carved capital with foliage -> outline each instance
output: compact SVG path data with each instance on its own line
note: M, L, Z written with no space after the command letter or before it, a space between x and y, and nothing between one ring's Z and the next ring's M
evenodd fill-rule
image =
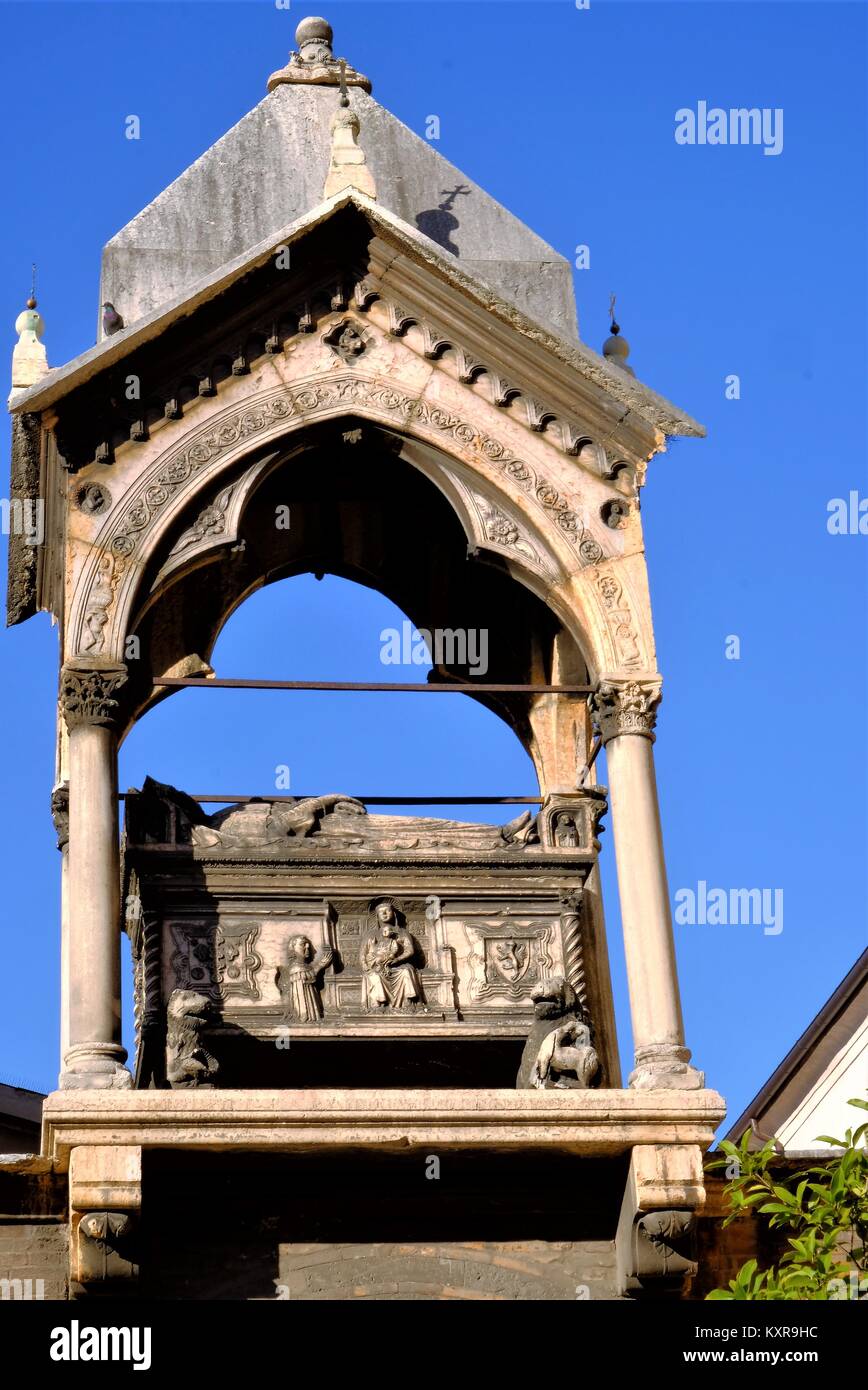
M659 678L620 681L602 680L595 694L591 697L590 704L595 726L599 731L604 744L616 737L627 734L642 735L653 740L657 711L661 698L661 682Z
M127 669L125 665L100 666L84 666L65 664L61 670L60 693L60 703L68 728L72 729L84 725L114 726L119 723L121 712L118 694L127 679Z

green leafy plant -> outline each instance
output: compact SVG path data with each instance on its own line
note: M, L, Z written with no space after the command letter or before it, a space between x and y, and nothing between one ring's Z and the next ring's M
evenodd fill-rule
M737 1145L725 1141L719 1146L724 1156L708 1164L710 1171L724 1170L731 1177L724 1192L730 1207L724 1226L752 1209L767 1218L769 1229L788 1233L786 1250L775 1265L760 1271L756 1258L746 1262L726 1288L709 1292L708 1300L834 1300L868 1297L868 1152L864 1146L868 1122L848 1131L842 1139L823 1135L817 1140L839 1150L822 1163L782 1176L772 1140L753 1152L749 1146L753 1135L748 1129ZM868 1112L867 1101L853 1098L848 1104Z

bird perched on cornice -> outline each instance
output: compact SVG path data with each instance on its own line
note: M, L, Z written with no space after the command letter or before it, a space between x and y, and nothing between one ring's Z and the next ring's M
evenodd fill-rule
M103 303L103 327L106 334L111 335L122 330L125 326L123 317L119 314L110 302Z

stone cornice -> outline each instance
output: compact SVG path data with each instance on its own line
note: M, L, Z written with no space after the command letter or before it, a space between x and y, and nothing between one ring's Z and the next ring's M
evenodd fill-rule
M500 378L501 392L495 394L495 404L506 405L511 397L521 396L526 406L529 427L541 433L548 419L556 420L561 432L560 448L576 456L585 442L605 451L596 472L603 474L622 458L632 464L644 482L644 468L651 456L663 448L667 426L649 421L638 406L611 394L607 379L613 370L601 363L598 373L577 375L576 364L553 355L550 333L541 329L537 334L520 333L506 315L497 319L487 305L470 300L455 285L404 257L396 257L387 242L378 237L372 243L372 278L382 285L383 298L400 303L402 312L390 331L401 337L410 325L418 325L432 345L424 354L432 358L448 348L454 348L464 363L464 380L469 382L482 373Z
M346 206L353 205L366 215L376 235L382 237L391 269L404 273L429 271L425 279L426 291L434 293L434 278L453 288L486 328L489 342L493 324L509 336L510 351L531 352L537 371L541 362L577 397L608 402L600 407L618 429L629 417L641 436L657 436L659 448L665 435L702 435L702 426L644 385L608 366L602 357L580 342L571 342L530 318L461 267L459 263L421 233L355 190L332 198L233 261L157 311L104 341L64 366L52 371L36 386L20 394L11 409L37 411L56 402L98 372L121 362L137 347L160 336L170 326L273 257L276 247L293 244Z

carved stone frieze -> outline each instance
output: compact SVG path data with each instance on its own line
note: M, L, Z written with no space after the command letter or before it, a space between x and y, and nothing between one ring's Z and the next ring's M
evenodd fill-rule
M235 995L259 999L260 991L255 977L262 964L262 958L254 948L260 930L258 925L221 923L216 930L216 951L217 981L221 997L225 1000Z

